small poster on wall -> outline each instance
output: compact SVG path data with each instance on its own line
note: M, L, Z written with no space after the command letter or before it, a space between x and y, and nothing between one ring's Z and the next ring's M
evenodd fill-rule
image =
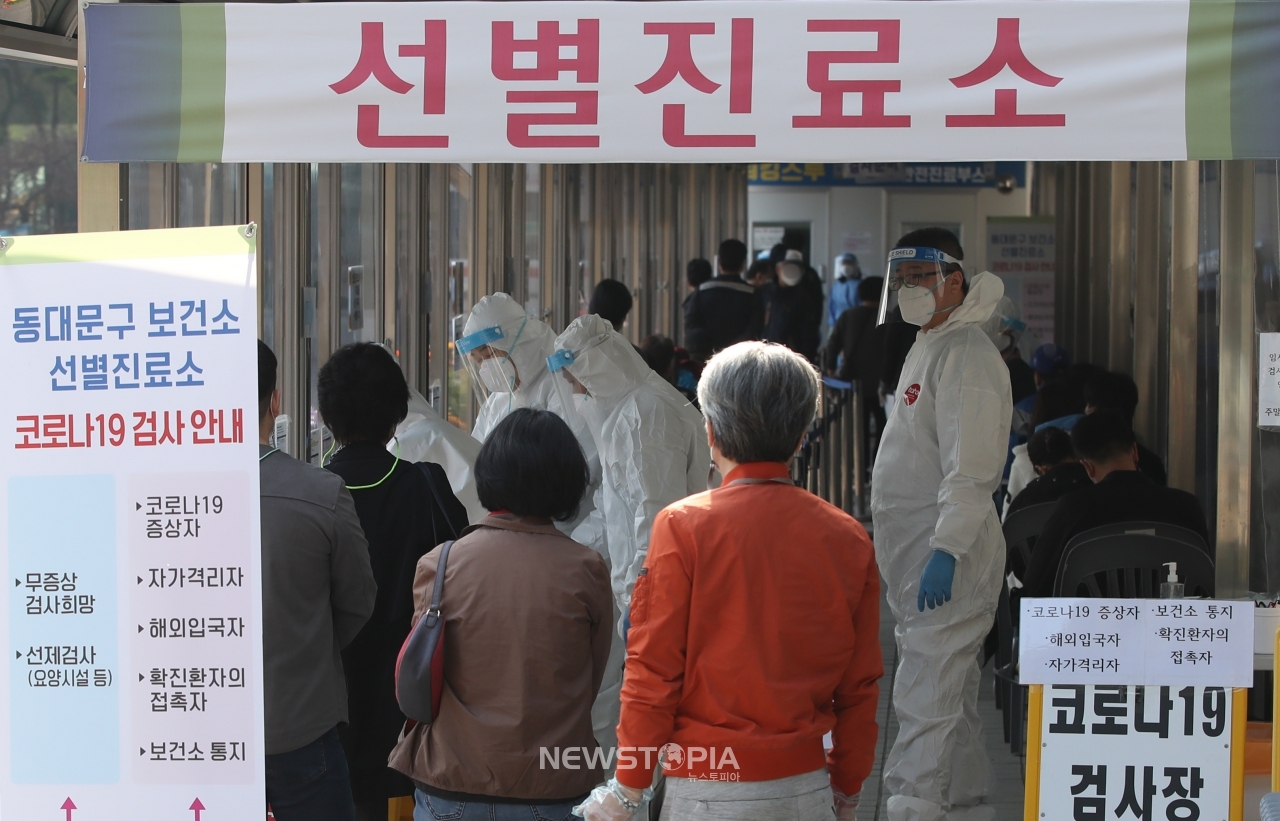
M1024 336L1034 340L1033 346L1052 342L1054 338L1055 221L1052 217L1001 217L987 217L987 251L988 269L1004 280L1006 293L1019 309L1021 320L1028 326Z

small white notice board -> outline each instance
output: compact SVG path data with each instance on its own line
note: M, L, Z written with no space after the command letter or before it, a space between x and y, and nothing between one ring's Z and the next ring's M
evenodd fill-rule
M1252 684L1254 606L1246 601L1047 598L1022 600L1019 629L1019 679L1031 685L1027 748L1027 803L1031 816L1046 821L1153 821L1236 821L1241 799L1242 758L1232 753L1244 743L1245 689Z
M1024 598L1021 607L1019 654L1020 681L1024 684L1118 684L1139 685L1248 687L1252 685L1254 606L1249 602L1236 601L1057 598Z
M1260 333L1259 338L1258 427L1280 427L1280 333Z

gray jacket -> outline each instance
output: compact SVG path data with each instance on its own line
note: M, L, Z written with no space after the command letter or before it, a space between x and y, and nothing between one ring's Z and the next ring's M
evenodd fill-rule
M260 445L260 454L271 454L260 460L265 731L265 752L269 755L300 749L348 719L347 695L340 651L354 638L373 612L376 590L366 541L351 496L339 476Z

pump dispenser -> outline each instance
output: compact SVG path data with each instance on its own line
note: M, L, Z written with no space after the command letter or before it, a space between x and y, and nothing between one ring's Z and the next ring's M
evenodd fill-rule
M1182 599L1184 596L1184 584L1179 581L1177 575L1177 562L1163 563L1168 570L1167 580L1160 585L1160 598L1165 599Z

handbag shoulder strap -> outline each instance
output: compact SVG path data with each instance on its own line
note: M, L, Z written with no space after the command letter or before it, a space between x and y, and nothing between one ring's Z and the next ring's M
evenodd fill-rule
M434 626L435 619L439 618L441 611L440 606L442 598L446 568L450 550L455 540L450 540L443 543L437 567L431 602L424 616L428 621L429 626Z
M457 530L450 518L449 512L445 507L437 486L435 478L431 470L431 463L421 461L418 465L426 480L436 506L440 511L455 540L459 535ZM432 512L433 526L434 529L434 509Z

